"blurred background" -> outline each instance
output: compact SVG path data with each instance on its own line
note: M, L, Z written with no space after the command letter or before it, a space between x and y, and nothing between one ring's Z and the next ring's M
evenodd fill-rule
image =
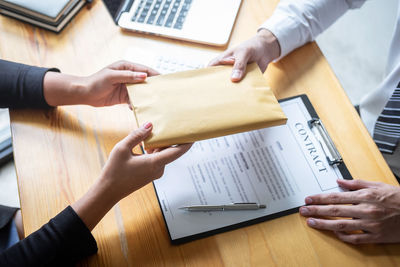
M393 32L397 9L398 0L369 0L361 9L349 11L330 28L317 38L317 42L354 106L359 104L361 98L376 87L383 80L390 42ZM19 207L18 189L14 165L12 160L0 166L0 204L10 206ZM0 109L0 133L9 133L9 121L8 110L4 109Z

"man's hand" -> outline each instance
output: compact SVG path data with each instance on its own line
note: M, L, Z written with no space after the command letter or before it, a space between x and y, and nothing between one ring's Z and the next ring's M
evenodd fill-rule
M50 106L82 104L98 107L125 103L129 103L129 101L126 84L131 84L143 82L147 76L152 76L160 74L156 71L146 66L125 61L118 61L106 67L95 74L85 77L79 77L60 73L52 72L46 73L43 86L44 94L46 101Z
M308 205L300 208L300 214L309 217L306 222L309 226L317 229L333 231L340 240L354 244L367 243L393 243L400 242L400 187L388 185L383 183L371 182L360 180L338 180L338 183L341 187L352 191L337 193L321 194L308 197L304 200ZM336 220L324 218L326 217L342 217Z
M257 62L257 63L263 73L271 61L279 57L280 53L280 49L278 41L274 35L268 30L262 29L252 38L233 48L229 49L214 59L209 64L210 66L221 65L233 65L231 79L234 83L240 81L244 76L246 69L247 63Z

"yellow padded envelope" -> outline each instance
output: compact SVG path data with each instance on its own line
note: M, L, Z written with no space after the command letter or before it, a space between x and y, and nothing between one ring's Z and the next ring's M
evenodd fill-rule
M139 126L150 121L153 125L152 134L144 142L146 148L157 148L186 143L273 126L285 124L287 119L272 91L268 86L257 65L254 63L248 66L245 78L240 83L234 83L230 81L232 66L220 66L151 77L143 83L128 86L129 97Z

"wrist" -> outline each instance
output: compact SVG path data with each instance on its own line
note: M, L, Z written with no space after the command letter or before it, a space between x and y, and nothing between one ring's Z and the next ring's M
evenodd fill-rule
M119 200L111 194L112 188L109 187L108 184L104 184L101 178L98 178L95 182L85 194L77 201L71 205L71 206L77 214L82 220L88 228L91 231L105 215Z
M85 104L85 93L87 90L87 86L85 78L76 76L53 72L47 72L44 77L43 86L43 91L45 100L50 106L71 105L81 104Z
M278 58L279 58L281 52L280 45L278 40L272 32L266 29L261 29L257 32L257 36L262 46L265 50L264 52L266 55L270 55L270 61L272 61Z
M113 183L113 181L112 177L107 176L107 174L102 173L98 179L94 182L93 188L97 191L99 195L104 194L103 198L104 202L109 203L113 206L114 205L120 201L124 196L121 196L121 194L118 189L118 186Z

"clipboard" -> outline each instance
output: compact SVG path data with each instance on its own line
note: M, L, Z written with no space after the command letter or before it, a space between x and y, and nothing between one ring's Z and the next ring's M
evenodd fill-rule
M172 236L170 226L169 228L168 223L170 216L166 214L168 199L165 201L166 197L166 193L162 191L162 187L158 186L159 181L155 180L153 184L165 223L167 227L168 233L172 244L176 245L224 232L259 223L295 213L296 213L303 204L294 207L270 214L231 224L221 227L217 227L214 229L209 229L177 238ZM320 145L330 166L336 166L342 177L349 180L353 179L346 166L340 154L337 150L327 131L307 96L304 94L280 100L281 104L294 99L300 99L303 103L311 118L307 123L311 131ZM232 211L224 211L219 214L228 214ZM245 213L249 211L241 211ZM290 121L290 116L288 116L288 117Z
M320 138L321 145L326 144L326 145L325 153L329 163L332 165L337 165L345 180L349 180L353 179L344 162L341 156L329 134L315 110L306 94L302 94L297 96L282 99L277 102L281 103L295 98L301 98L307 109L312 118L308 123L310 128L315 131L316 135L320 134L321 140ZM324 148L325 146L321 146Z

